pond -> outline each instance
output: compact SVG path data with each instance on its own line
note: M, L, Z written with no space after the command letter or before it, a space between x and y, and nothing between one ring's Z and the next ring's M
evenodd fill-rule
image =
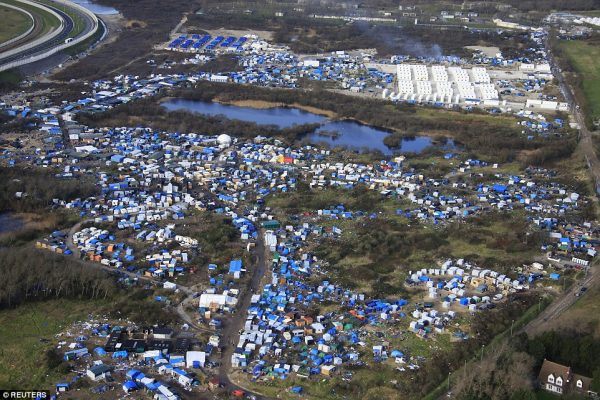
M274 125L280 128L287 128L296 125L317 123L321 125L315 132L306 136L309 142L315 144L326 144L332 147L343 147L356 150L380 151L385 155L389 155L405 153L418 153L435 144L430 137L422 136L403 138L397 148L390 148L384 143L384 139L390 134L388 131L359 123L351 120L332 121L323 116L295 108L279 107L260 109L202 101L179 99L172 99L161 104L169 111L182 110L213 116L222 115L230 119L252 122L262 125ZM442 148L453 149L454 145L450 139Z
M8 233L17 231L24 226L24 222L18 217L13 214L9 213L0 213L0 234Z
M356 150L380 151L383 155L390 155L404 153L419 153L423 151L434 144L431 138L426 136L417 136L402 138L397 148L390 148L383 141L390 133L384 130L376 128L353 121L332 121L324 124L313 133L307 136L311 143L318 144L325 144L331 147L343 147ZM453 148L453 143L449 140L443 148Z
M101 5L88 0L73 0L74 3L78 4L94 13L98 15L110 15L119 14L118 10L112 7Z
M275 125L279 128L287 128L296 125L319 123L325 122L327 118L319 115L294 108L278 107L263 109L222 104L213 102L209 102L180 99L173 99L162 104L168 111L183 110L214 116L223 115L230 119L252 122L263 125Z

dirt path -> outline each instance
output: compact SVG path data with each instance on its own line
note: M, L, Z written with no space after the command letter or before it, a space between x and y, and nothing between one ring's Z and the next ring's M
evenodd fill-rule
M243 292L238 302L238 306L235 313L224 328L221 339L224 344L224 348L221 355L221 363L218 376L222 384L224 384L228 391L240 388L239 386L231 381L230 374L232 371L231 357L239 340L240 335L240 331L244 326L246 319L248 309L251 303L251 298L254 293L259 293L262 289L262 281L266 271L268 259L267 250L264 244L264 232L260 231L255 249L255 259L252 278L248 286ZM263 399L265 398L255 393L251 393L258 399ZM249 392L246 388L241 388L247 392Z
M164 283L160 280L155 278L140 275L124 270L115 270L115 268L103 265L95 262L83 260L79 248L74 244L73 235L80 230L83 224L95 221L92 219L87 219L77 223L69 230L66 241L67 246L73 253L74 259L79 263L91 268L97 268L105 270L112 273L118 273L127 275L131 278L156 284ZM193 286L189 287L177 284L177 288L187 295L179 304L173 307L173 309L182 321L188 325L193 330L205 332L214 333L213 329L208 328L198 325L185 309L185 306L195 301Z
M191 329L198 331L210 333L214 334L215 330L211 328L204 327L197 324L193 317L186 311L185 307L190 304L197 302L197 298L194 298L193 290L187 297L183 299L181 303L174 307L174 310L182 321L186 323Z
M172 37L179 33L182 26L187 22L188 18L188 14L186 13L185 13L179 23L171 30L170 35Z

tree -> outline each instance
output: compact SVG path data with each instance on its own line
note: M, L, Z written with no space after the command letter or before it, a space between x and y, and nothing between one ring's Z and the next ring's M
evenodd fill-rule
M527 352L533 356L538 364L543 360L546 354L546 349L543 342L539 340L533 339L528 342L527 348Z
M600 393L600 367L599 367L595 369L593 373L591 387L592 391L597 392L595 393Z
M521 389L516 391L511 395L510 400L536 400L537 398L536 394L531 390L529 389Z

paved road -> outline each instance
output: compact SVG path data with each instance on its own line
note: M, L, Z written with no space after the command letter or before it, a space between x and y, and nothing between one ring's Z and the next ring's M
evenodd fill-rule
M4 44L0 55L0 59L4 60L12 56L20 54L24 51L28 50L52 41L56 36L61 34L66 29L65 22L59 14L53 15L50 18L57 18L60 26L54 27L45 26L47 25L42 14L53 13L54 9L44 4L39 4L39 8L28 5L21 10L26 11L30 7L34 7L31 11L34 18L34 28L30 34L12 43ZM14 7L20 8L19 5L14 5Z
M42 25L42 19L39 14L29 12L16 6L5 3L3 6L16 9L27 14L31 16L30 19L33 25L30 31L26 34L22 34L5 42L0 44L0 51L5 52L11 50L20 46L37 37L41 34L43 28Z
M553 302L534 319L524 326L521 331L525 332L530 336L534 336L544 330L546 324L560 316L565 311L578 301L581 297L574 296L584 286L588 288L600 284L600 274L597 266L591 266L588 271L587 276L582 280L572 285L572 287Z
M198 331L211 333L215 333L214 329L208 328L197 324L193 317L192 318L185 309L186 306L195 302L198 303L198 298L194 298L193 292L191 293L180 303L174 307L174 310L182 321L186 323L191 329ZM181 287L179 284L178 286L180 289Z

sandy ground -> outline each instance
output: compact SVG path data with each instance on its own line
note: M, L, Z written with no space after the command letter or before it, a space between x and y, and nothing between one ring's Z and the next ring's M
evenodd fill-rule
M520 71L516 68L509 68L511 69L504 68L500 69L500 68L495 69L493 68L487 68L487 71L492 79L497 80L507 80L514 81L520 79L526 79L528 75L526 72Z
M394 64L384 64L372 62L368 62L364 64L366 68L376 68L381 71L385 73L396 73L398 67Z
M220 29L207 31L214 36L222 35L220 36L233 36L238 37L250 35L256 35L259 39L270 41L273 37L273 32L269 31L255 30L237 30L221 28Z
M200 30L205 31L214 37L217 36L233 36L237 37L248 36L254 35L263 40L269 41L272 40L273 35L273 31L259 30L240 30L220 28L219 29L207 30L200 26L187 26L182 29L183 32L173 32L171 36L172 40L182 34L190 34L196 30Z
M336 113L332 111L319 109L314 107L306 106L300 104L294 103L290 105L286 105L282 103L264 101L260 100L238 100L240 101L225 102L221 102L224 104L228 104L243 107L247 107L259 109L265 109L279 107L283 107L287 106L303 110L311 113L325 116L331 118L337 117Z
M489 47L483 46L465 46L466 49L477 51L481 51L484 54L489 57L495 57L497 53L500 53L500 49L498 47L494 47L490 46Z
M35 131L30 133L12 132L3 134L2 138L8 142L11 143L17 140L20 140L22 148L15 151L32 151L38 148L43 147L43 140L45 136L45 133ZM8 148L15 150L10 146L5 146Z

